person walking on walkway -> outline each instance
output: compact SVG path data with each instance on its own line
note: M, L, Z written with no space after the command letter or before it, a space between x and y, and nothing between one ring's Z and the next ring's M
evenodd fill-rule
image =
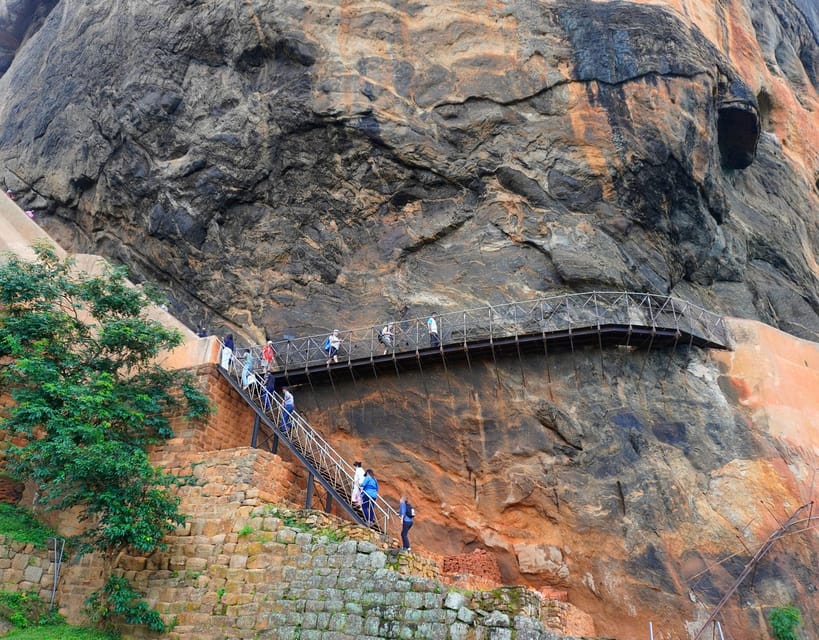
M268 411L271 409L273 396L275 389L275 385L276 377L274 373L268 372L266 375L264 385L264 408Z
M402 549L409 552L411 549L408 536L409 531L413 525L414 517L414 508L408 503L406 495L400 498L399 512L401 517L402 523L401 540L402 538Z
M294 411L294 398L288 387L283 387L282 390L283 403L282 422L281 430L286 434L288 434L292 425L292 415Z
M427 322L430 344L430 347L436 348L440 346L440 340L436 318L436 314L432 313L428 319Z
M394 325L390 322L382 328L379 334L379 340L384 346L384 350L383 354L385 355L393 348L394 330Z
M229 370L234 348L234 342L232 334L227 334L224 339L220 361L220 365L224 370Z
M245 355L243 368L242 369L242 386L246 391L256 380L253 370L254 366L254 357L251 351L249 349Z
M262 351L262 357L266 364L266 371L271 371L273 367L273 361L277 354L272 341L268 340L264 347Z
M362 507L362 492L361 485L365 476L365 472L360 461L356 461L354 464L354 473L351 497L351 503L355 506Z
M337 353L341 343L341 339L339 337L339 331L335 328L332 333L328 337L326 342L328 358L326 364L330 365L331 361L337 363L338 361Z
M368 526L372 526L375 521L374 508L374 504L378 497L378 483L371 469L367 469L361 485L362 491L362 503L363 514Z

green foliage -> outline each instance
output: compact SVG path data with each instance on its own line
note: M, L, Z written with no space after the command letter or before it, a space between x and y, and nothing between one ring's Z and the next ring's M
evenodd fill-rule
M163 547L162 538L185 521L170 488L179 481L150 464L146 448L172 436L169 417L173 411L186 407L190 416L201 416L209 410L204 395L196 390L190 374L166 371L154 362L157 354L182 342L179 333L145 317L144 306L160 300L153 290L129 286L124 268L109 268L98 276L71 273L71 262L59 260L51 247L36 247L37 261L29 262L12 255L0 268L0 384L15 400L0 428L28 440L24 446L8 446L8 469L17 477L34 479L48 508L64 509L80 506L80 517L91 523L81 541L80 551L99 550L110 557L123 548L146 554Z
M327 537L329 542L339 542L346 539L347 535L344 531L331 526L319 527L298 512L294 512L281 507L269 506L264 514L279 518L284 526L303 532L307 532Z
M87 628L75 627L64 624L44 627L33 627L22 629L14 630L3 636L4 640L115 640L119 638L118 634Z
M22 591L20 592L0 592L0 616L8 621L16 627L23 628L34 626L52 625L64 622L62 617L58 612L49 610L49 605L41 600L36 591Z
M38 520L30 511L18 506L4 503L0 503L0 535L6 535L19 542L33 544L39 547L45 547L48 539L57 535L54 531Z
M317 531L317 535L326 537L330 543L341 542L347 538L347 534L343 531L339 529L331 527L323 527Z
M801 616L799 610L793 606L786 606L773 609L769 617L769 621L771 626L775 640L799 640L795 630L801 623Z
M159 632L165 632L167 628L157 611L150 608L139 593L133 590L126 578L112 575L108 579L102 589L92 594L85 602L90 620L110 629L116 622L122 620L128 624L145 625L150 629Z
M242 537L247 536L253 533L254 533L254 529L251 525L247 524L245 524L238 532L238 537Z

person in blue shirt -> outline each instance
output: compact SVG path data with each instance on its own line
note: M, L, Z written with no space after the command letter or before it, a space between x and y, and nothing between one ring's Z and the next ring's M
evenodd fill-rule
M266 375L264 385L264 391L262 394L264 397L263 403L264 409L269 411L272 406L272 400L275 389L276 377L274 373L268 372Z
M405 495L400 498L399 513L401 517L402 525L401 537L402 541L402 549L409 552L411 549L408 536L408 533L413 524L413 509L409 504Z
M288 433L290 429L292 421L292 416L294 409L294 398L288 387L282 387L282 392L284 409L282 413L282 431Z
M362 508L365 520L369 526L373 525L375 520L374 513L374 504L378 496L378 483L371 469L366 469L364 480L361 485L362 493Z

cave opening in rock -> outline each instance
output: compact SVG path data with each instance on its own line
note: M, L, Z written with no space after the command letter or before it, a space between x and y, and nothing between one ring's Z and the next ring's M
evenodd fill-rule
M718 112L718 142L723 166L728 169L743 169L749 166L754 160L760 132L758 114L749 104L742 102L734 102L721 105Z

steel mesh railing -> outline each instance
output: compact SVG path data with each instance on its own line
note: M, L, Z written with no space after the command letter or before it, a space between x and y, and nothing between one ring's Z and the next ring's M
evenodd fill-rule
M478 308L436 315L441 348L453 345L466 346L470 343L584 328L600 328L614 325L669 330L691 335L724 347L730 345L723 317L690 302L669 296L629 292L592 292L569 294ZM431 347L427 326L427 317L381 323L373 326L339 331L340 346L337 356L339 362L352 362L392 353L415 352ZM323 349L327 333L272 342L277 354L269 369L278 373L304 369L328 363L328 355ZM269 365L262 360L263 344L237 350L240 356L250 353L254 359L256 372L266 371ZM391 324L393 335L389 346L379 341L379 333L385 324Z
M277 436L286 440L309 461L317 473L333 486L337 493L350 504L352 500L353 480L354 469L297 411L289 412L285 409L284 401L280 394L265 388L262 378L256 370L253 349L238 350L230 357L223 371L235 381L254 404L257 411L261 411L272 423L278 431ZM396 523L400 520L397 512L380 496L374 503L375 520L374 527L380 531L397 537L396 531L401 529Z

